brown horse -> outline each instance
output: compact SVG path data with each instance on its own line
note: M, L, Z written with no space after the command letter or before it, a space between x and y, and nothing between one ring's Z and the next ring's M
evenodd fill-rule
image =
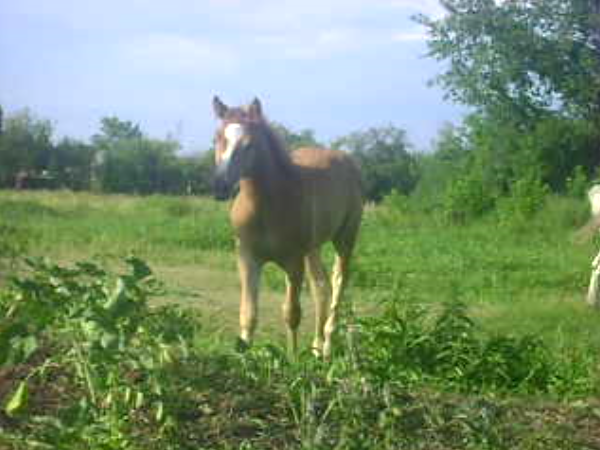
M336 325L342 294L347 281L349 264L361 222L363 206L363 197L359 171L349 156L342 152L319 148L301 148L290 154L263 115L260 101L256 98L250 105L238 108L229 108L215 96L213 103L215 113L221 122L216 134L216 160L215 193L216 199L227 199L240 186L230 212L230 219L237 236L238 266L241 284L241 301L240 312L241 344L250 345L257 322L258 287L261 270L265 263L274 262L284 270L286 275L287 295L282 308L288 336L288 348L294 355L297 350L297 330L301 319L300 295L305 269L308 273L312 294L315 300L316 324L313 352L330 357L332 334ZM320 249L325 242L332 242L336 253L331 290L320 255Z

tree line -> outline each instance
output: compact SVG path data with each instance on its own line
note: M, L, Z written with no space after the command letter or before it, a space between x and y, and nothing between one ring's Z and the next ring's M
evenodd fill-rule
M106 117L100 120L100 129L88 142L66 137L54 142L52 122L37 117L28 109L0 118L0 188L31 188L89 190L109 193L148 194L209 194L211 187L213 153L211 148L194 155L182 155L180 144L174 139L149 138L136 123L114 117ZM392 126L385 126L351 134L337 140L333 145L351 151L367 169L366 186L371 198L378 199L391 189L396 188L408 194L414 183L413 156L404 131ZM276 129L290 150L303 146L321 146L312 130L292 131L279 123L273 123Z
M330 146L351 152L361 164L367 197L377 201L392 193L411 195L426 207L445 208L454 216L463 218L482 214L493 208L503 199L517 194L539 199L544 191L581 193L598 175L600 160L600 0L506 0L441 0L446 14L434 17L420 16L415 19L427 29L429 56L444 63L444 69L432 82L437 83L451 100L469 107L470 112L461 123L441 130L430 153L414 153L404 130L395 126L382 126L350 133L333 141ZM179 154L179 144L173 139L151 139L136 124L113 117L102 118L99 132L88 143L66 138L53 144L51 124L24 111L0 119L0 188L14 187L20 174L46 175L57 187L143 194L160 193L206 193L210 190L211 152L187 158ZM292 131L282 125L274 124L290 148L319 144L312 130Z
M101 120L99 133L93 135L89 142L66 137L55 142L51 121L39 118L27 109L0 118L0 188L60 188L76 190L91 190L110 193L126 193L149 194L159 193L182 194L188 192L202 192L208 189L207 182L208 164L205 158L179 155L180 145L175 139L153 139L144 134L138 125L113 117L106 117Z

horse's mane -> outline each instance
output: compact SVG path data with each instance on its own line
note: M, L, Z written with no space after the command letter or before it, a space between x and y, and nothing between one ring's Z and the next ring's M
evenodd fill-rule
M256 123L258 124L262 132L267 144L272 157L278 169L290 176L294 176L298 173L293 163L287 146L283 139L269 123L265 120Z

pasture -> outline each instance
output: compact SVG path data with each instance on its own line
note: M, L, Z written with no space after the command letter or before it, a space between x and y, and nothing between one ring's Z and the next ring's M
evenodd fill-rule
M264 276L256 347L240 356L232 348L238 331L239 286L226 205L206 198L109 196L67 192L4 192L0 193L0 264L0 282L5 291L1 313L10 317L9 305L24 297L28 287L62 299L59 287L81 293L91 290L108 303L115 275L132 272L123 278L132 298L140 298L139 321L130 334L121 322L113 328L132 349L146 345L135 333L148 330L147 347L161 355L152 365L124 366L122 361L81 359L84 350L92 354L93 346L83 348L69 365L47 356L71 339L82 339L74 324L93 313L73 313L54 330L39 331L39 341L20 359L3 358L0 368L0 448L34 448L255 448L360 449L375 448L599 448L600 408L597 402L600 341L598 313L584 303L591 262L599 243L574 244L573 233L587 221L586 201L550 196L545 207L530 221L514 219L502 210L462 225L450 224L434 211L426 212L389 201L367 208L357 248L338 343L331 365L316 361L308 352L312 332L312 305L304 288L299 361L289 361L285 355L285 331L281 316L284 283L281 272L269 266ZM134 287L146 277L145 263L162 283L159 289ZM50 258L50 265L26 268L21 255ZM70 267L78 261L89 265L67 274L56 267ZM106 283L97 289L90 279L95 272ZM11 286L9 275L30 281ZM113 348L99 338L104 350ZM27 339L22 333L10 339ZM153 319L146 325L144 313Z

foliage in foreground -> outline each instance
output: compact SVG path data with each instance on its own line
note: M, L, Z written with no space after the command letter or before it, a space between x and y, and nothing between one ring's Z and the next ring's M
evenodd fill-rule
M596 359L590 350L563 349L559 352L551 350L542 339L531 335L515 336L504 334L490 334L479 328L467 312L465 305L458 303L445 304L439 313L433 314L423 307L415 306L407 308L397 299L388 299L385 304L385 311L381 317L363 320L364 371L379 382L393 382L408 386L415 384L434 385L441 389L475 393L489 393L552 394L558 397L586 396L597 392L599 378L594 374Z
M259 346L244 354L206 350L208 339L198 335L198 322L192 314L173 307L150 307L147 301L161 289L148 266L138 258L126 259L127 272L115 276L94 263L82 262L69 269L43 260L29 261L30 273L14 280L0 298L0 401L0 444L14 449L33 448L133 449L142 448L279 448L341 449L444 448L547 448L550 444L570 449L599 443L600 409L585 398L597 392L596 360L590 353L563 354L530 337L490 336L478 328L460 304L450 304L433 314L417 307L403 307L398 299L389 300L382 316L342 327L338 337L338 353L330 364L314 359L308 352L291 362L281 348L270 344ZM546 395L546 401L533 404L524 395ZM579 397L575 408L567 401Z
M192 340L197 324L172 306L151 311L148 306L148 299L158 292L159 286L147 265L137 258L129 258L126 262L130 270L126 273L115 277L94 263L82 262L70 269L42 260L27 260L31 275L12 280L10 287L0 298L0 367L1 395L5 398L3 422L16 432L5 434L4 440L19 442L25 437L26 446L41 446L92 448L129 448L129 442L144 427L154 427L154 439L165 440L173 426L172 418L179 396L175 393L179 385L176 368L188 355L188 343Z

